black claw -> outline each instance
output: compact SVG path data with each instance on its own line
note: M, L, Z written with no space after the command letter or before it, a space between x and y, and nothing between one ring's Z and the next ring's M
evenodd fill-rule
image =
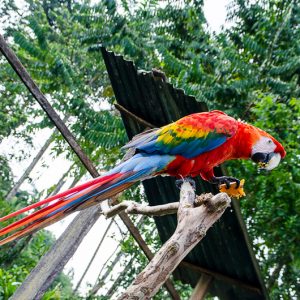
M224 181L227 189L231 188L230 187L230 181L226 179Z
M230 187L230 183L232 182L235 182L236 184L236 188L239 188L240 184L240 180L236 178L228 176L223 176L219 177L213 177L213 179L211 181L212 184L217 184L219 186L223 184L225 184L227 189L231 188Z
M236 188L237 190L240 186L240 180L238 179L236 179Z

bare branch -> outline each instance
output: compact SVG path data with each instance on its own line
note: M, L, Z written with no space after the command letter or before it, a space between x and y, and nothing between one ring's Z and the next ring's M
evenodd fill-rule
M115 107L121 112L122 112L132 119L143 125L147 128L155 128L157 127L152 124L137 116L118 103L115 103Z
M134 201L129 200L125 200L107 210L103 210L103 214L104 214L106 218L110 218L118 214L122 211L125 211L125 213L130 214L140 214L150 216L161 216L171 214L175 214L177 211L179 206L179 202L175 202L162 205L152 206L148 206L147 204L143 203L138 203Z
M151 206L145 203L140 203L130 200L125 200L120 203L113 206L107 209L103 209L102 213L103 213L106 218L110 218L118 214L123 211L128 214L139 214L149 216L162 216L177 213L179 206L179 202L173 202L166 204L161 205ZM206 193L208 194L203 194L195 197L194 202L191 204L196 207L204 204L208 204L210 199L213 195L210 193Z
M172 272L179 264L182 260L196 245L206 234L207 230L219 219L225 210L230 204L230 199L228 195L224 193L220 193L215 196L206 197L205 202L199 207L195 207L195 194L193 189L188 182L184 182L181 188L180 199L180 204L178 210L178 225L173 235L162 247L157 253L145 269L139 274L131 285L119 299L151 299L157 292L161 286L167 279Z

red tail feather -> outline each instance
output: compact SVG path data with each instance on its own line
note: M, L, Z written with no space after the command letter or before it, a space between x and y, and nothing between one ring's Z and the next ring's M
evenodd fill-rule
M102 182L103 184L108 181L112 179L110 174L109 176L99 177L72 188L68 190L50 197L43 200L30 205L17 211L5 216L0 218L0 222L4 221L21 214L25 212L43 205L58 199L63 198L70 195L70 194L78 192L97 183Z
M19 231L0 241L0 245L1 245L42 228L67 215L66 211L68 208L68 204L70 204L70 212L74 211L72 206L72 202L79 198L92 192L96 189L108 183L112 183L119 178L123 178L123 174L115 174L99 177L76 187L28 206L6 216L1 218L0 217L0 222L14 217L30 210L41 206L48 203L49 205L40 209L5 227L0 230L0 236L3 236L19 229ZM104 199L108 198L103 195ZM108 194L112 194L111 190ZM92 195L90 200L93 200ZM79 203L78 206L83 203Z
M88 182L61 193L43 200L39 202L28 206L7 216L0 218L0 222L37 208L37 210L17 221L1 229L0 230L0 236L11 235L0 241L0 245L4 244L34 232L63 218L74 211L83 209L95 204L100 201L104 200L117 194L130 186L135 182L148 177L158 171L160 171L175 157L166 155L162 156L156 155L151 159L146 155L138 154L125 161L111 170L109 174L92 180ZM49 205L45 207L40 207L45 204Z

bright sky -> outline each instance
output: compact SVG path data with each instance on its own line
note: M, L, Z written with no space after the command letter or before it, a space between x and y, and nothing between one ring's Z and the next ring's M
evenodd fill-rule
M105 230L110 221L101 217L92 229L86 236L73 257L68 263L65 268L65 273L74 272L74 286L75 286L83 272L95 250ZM68 170L70 163L62 156L56 159L52 158L50 151L48 151L36 167L30 176L33 180L35 186L39 191L50 187L58 181L62 174ZM99 252L93 264L81 285L80 291L84 293L88 283L93 284L103 264L118 245L119 241L122 237L117 226L113 225ZM222 25L224 25L226 16L226 7L230 0L204 0L204 12L209 24L209 30L219 32ZM21 176L25 169L41 147L43 143L51 135L51 130L46 129L34 135L34 140L35 149L27 149L29 156L28 160L20 161L22 162L12 161L10 165L16 177ZM0 146L0 153L8 154L13 152L18 154L18 151L24 150L24 146L15 139L5 139ZM74 217L73 215L56 224L52 225L47 228L52 231L55 236L59 237ZM22 185L22 189L27 189L31 190L32 186L28 183ZM121 221L117 218L118 224L126 231ZM22 6L22 0L15 1ZM118 266L115 270L121 270ZM66 183L70 184L71 179ZM66 190L67 185L63 186Z
M208 23L211 30L216 32L220 32L221 26L225 25L226 15L226 7L230 2L230 0L204 0L204 11L205 17Z

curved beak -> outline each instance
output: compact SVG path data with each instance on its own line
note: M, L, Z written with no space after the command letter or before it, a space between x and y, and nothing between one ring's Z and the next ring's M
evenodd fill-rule
M257 152L251 156L251 158L254 162L258 164L260 169L267 170L271 170L278 166L281 160L281 155L278 153L270 152L272 153L267 153Z

